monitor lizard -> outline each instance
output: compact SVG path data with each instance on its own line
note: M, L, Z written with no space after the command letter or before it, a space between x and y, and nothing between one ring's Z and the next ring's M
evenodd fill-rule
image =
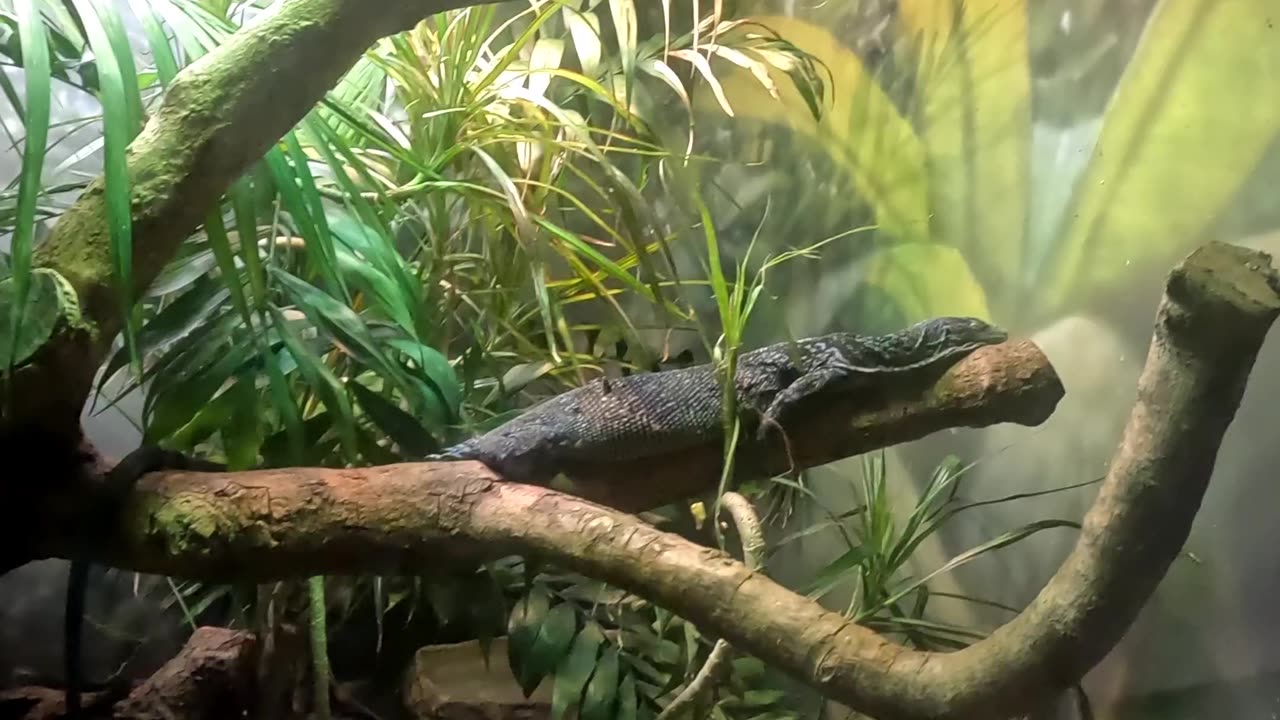
M700 445L723 437L722 392L712 363L690 367L593 381L539 403L501 426L424 458L429 461L478 460L509 481L546 485L578 463L632 462ZM787 415L803 402L832 393L847 393L920 371L942 371L983 346L1003 343L1009 337L1003 329L976 318L941 316L885 335L862 335L844 332L773 344L741 354L734 376L738 404L760 440L771 430L783 428Z

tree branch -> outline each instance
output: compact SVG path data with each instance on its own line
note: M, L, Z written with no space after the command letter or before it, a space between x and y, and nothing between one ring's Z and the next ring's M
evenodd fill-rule
M1265 255L1223 245L1211 245L1194 253L1170 275L1135 408L1073 554L1028 609L989 638L963 651L945 654L911 651L820 607L720 553L646 526L631 516L547 489L502 482L474 463L409 464L361 470L290 470L219 475L173 474L147 476L140 485L123 538L93 558L123 567L210 579L263 579L324 573L409 571L450 561L516 553L536 557L614 584L656 602L749 653L798 677L833 698L883 720L1006 718L1073 684L1118 641L1183 545L1211 474L1218 447L1238 405L1257 351L1280 308L1279 282ZM944 377L928 397L949 397L958 379L997 365L1009 348L995 348ZM905 404L854 417L849 427L881 417L912 417ZM56 552L64 539L50 538L48 550ZM1002 370L1018 377L1022 370L1010 363ZM957 405L971 408L978 397L970 396Z
M284 469L222 474L165 473L144 478L130 506L120 542L114 547L64 530L85 524L73 514L97 510L52 501L32 514L44 518L28 532L48 534L37 542L37 554L59 556L96 555L95 562L171 575L256 579L301 575L399 571L452 561L469 566L481 558L521 552L519 546L470 542L443 525L500 479L479 462L442 462L350 469ZM920 437L941 427L1039 421L1048 417L1063 391L1050 364L1033 344L1025 341L987 348L957 364L929 387L915 389L914 398L902 388L886 397L833 402L791 429L796 461L802 468ZM651 458L642 469L615 466L611 484L602 465L577 484L575 496L633 512L714 490L718 482L722 449L717 441L704 450ZM754 454L739 466L748 477L788 466L784 450L775 447L771 455Z
M799 470L918 439L947 428L982 427L1008 422L1035 427L1049 418L1065 391L1050 362L1033 342L1023 340L982 348L947 370L934 384L921 386L918 377L896 384L890 377L872 392L865 391L835 399L826 397L804 409L804 417L788 421L786 429L792 451L790 457L778 442L761 445L745 442L736 464L741 479L771 477L788 471L793 461ZM723 446L720 438L701 446L636 464L576 463L572 482L557 489L617 509L636 511L663 505L715 489L722 468Z

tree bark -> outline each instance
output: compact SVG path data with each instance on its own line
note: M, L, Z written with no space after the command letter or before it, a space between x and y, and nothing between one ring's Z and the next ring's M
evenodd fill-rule
M1280 282L1265 255L1214 243L1193 254L1170 274L1134 410L1074 551L1031 606L989 638L954 654L912 651L790 592L721 553L646 526L632 516L543 488L502 482L473 463L410 464L360 470L291 470L224 475L172 474L148 476L140 485L123 538L96 558L123 567L210 579L260 579L367 571L400 572L451 559L522 553L614 584L653 601L859 711L884 720L943 719L988 720L1031 709L1038 700L1069 688L1116 643L1153 591L1185 541L1209 480L1223 435L1238 407L1253 361L1280 308Z
M172 717L194 720L240 717L253 705L256 638L248 632L203 626L194 632L182 650L163 667L131 692L128 697L114 707L114 717L120 720L167 720Z
M345 469L300 468L219 474L169 472L143 477L131 500L115 542L69 534L59 529L80 526L86 519L64 514L81 508L54 503L35 514L51 518L34 526L39 556L87 556L95 562L168 575L243 580L369 572L393 573L449 563L471 566L480 559L522 552L520 545L454 532L454 515L466 516L472 503L503 481L479 462L443 462ZM822 412L794 425L793 453L798 466L805 467L923 436L941 427L1046 420L1063 391L1047 360L1032 343L1023 341L987 348L967 358L912 398L900 391L881 403L833 402ZM658 506L717 488L722 450L716 445L703 453L681 453L651 458L640 473L629 467L616 467L616 482L609 483L603 466L574 492L581 498L632 512ZM787 465L784 448L739 465L746 477Z

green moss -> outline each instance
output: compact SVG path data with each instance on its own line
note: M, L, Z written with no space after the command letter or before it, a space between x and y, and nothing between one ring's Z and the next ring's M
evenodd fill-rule
M212 510L209 504L198 498L187 495L166 502L154 512L148 514L151 523L148 529L150 535L163 539L171 552L178 555L194 550L204 550L226 524L221 516Z

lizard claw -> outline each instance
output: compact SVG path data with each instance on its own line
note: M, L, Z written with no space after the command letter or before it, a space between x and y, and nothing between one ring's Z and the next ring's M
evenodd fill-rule
M796 465L789 438L785 430L779 422L769 413L767 412L761 415L760 423L756 433L757 442L765 440L770 429L776 429L781 437L788 461L789 468L786 474L790 475L794 475L797 470Z
M767 437L771 429L776 429L780 432L784 432L781 426L770 414L766 413L761 415L759 425L756 431L756 441L764 441Z

